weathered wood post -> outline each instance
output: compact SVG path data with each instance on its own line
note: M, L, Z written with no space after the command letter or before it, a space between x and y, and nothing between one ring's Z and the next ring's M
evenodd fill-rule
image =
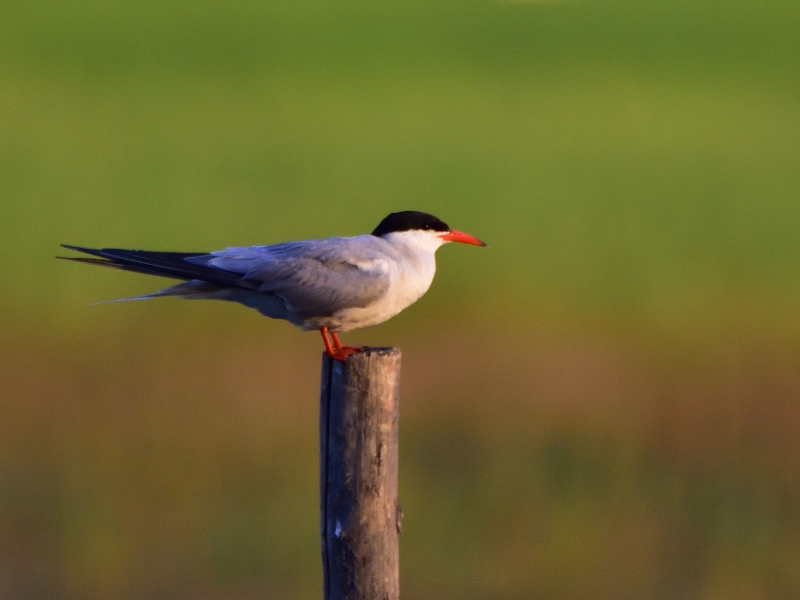
M320 411L320 456L321 522L324 600L399 600L399 534L402 515L398 501L398 437L400 350L396 348L366 348L348 357L346 362L336 361L323 354Z

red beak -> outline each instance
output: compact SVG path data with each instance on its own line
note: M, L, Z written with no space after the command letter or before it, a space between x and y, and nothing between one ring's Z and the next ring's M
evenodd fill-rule
M488 245L476 237L456 230L450 230L449 232L439 235L440 238L446 241L456 242L468 244L485 247Z

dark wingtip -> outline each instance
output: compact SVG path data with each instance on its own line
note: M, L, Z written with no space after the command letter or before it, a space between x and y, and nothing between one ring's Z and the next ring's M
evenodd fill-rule
M85 263L106 265L109 266L117 266L112 261L105 259L100 258L80 257L70 257L60 256L56 255L55 258L58 259Z
M62 256L56 255L55 258L57 259L94 264L99 264L109 266L113 265L113 262L103 257L98 250L66 244L60 244L60 246L66 249L93 255L98 256L102 258L72 257Z
M60 244L61 247L66 249L80 252L89 253L96 252L96 250L84 247L76 246L68 244Z
M84 250L80 247L79 247L63 243L59 246L65 249L79 251ZM54 258L64 260L77 260L76 257L69 257L56 255Z
M64 248L70 250L87 254L105 259L110 259L105 254L103 250L96 249L66 244L59 244ZM79 259L73 258L70 260L77 260Z

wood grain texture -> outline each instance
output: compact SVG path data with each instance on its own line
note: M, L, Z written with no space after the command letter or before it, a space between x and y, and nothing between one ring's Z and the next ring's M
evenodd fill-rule
M333 360L323 354L320 415L321 517L324 593L324 600L399 600L399 554L398 541L401 513L398 501L398 437L400 350L395 348L367 348L350 356L345 363Z

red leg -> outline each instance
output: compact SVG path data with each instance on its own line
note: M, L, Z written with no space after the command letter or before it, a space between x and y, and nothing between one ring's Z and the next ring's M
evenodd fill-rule
M329 331L328 327L322 327L320 330L324 340L327 354L333 359L346 362L347 356L360 350L362 348L356 347L343 346L338 338L337 334ZM331 343L328 338L329 332L333 342L333 346L332 348Z
M337 333L335 332L330 332L330 335L333 341L333 344L336 349L340 349L344 346L343 345L339 339Z
M346 350L350 351L350 353L359 351L364 348L360 346L344 346L341 341L340 341L336 332L330 332L331 338L332 338L334 347L338 350Z
M329 328L325 327L320 328L320 332L323 338L326 350L326 352L329 356L334 357L334 351L331 345L331 343L328 337L328 329Z

